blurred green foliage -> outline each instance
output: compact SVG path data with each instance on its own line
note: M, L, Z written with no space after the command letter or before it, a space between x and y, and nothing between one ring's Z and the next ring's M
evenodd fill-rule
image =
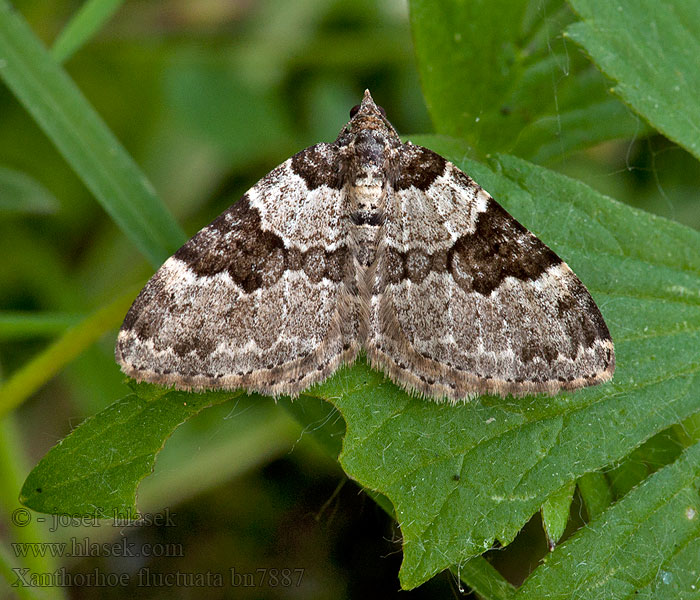
M560 32L577 18L561 1L499 3L507 14L497 27L479 31L472 65L451 63L457 55L436 32L439 26L455 26L464 15L444 14L418 22L416 17L436 3L414 1L412 27L404 1L340 0L220 0L105 3L95 2L70 29L64 28L82 6L79 2L47 0L40 2L17 1L13 4L47 48L59 40L53 54L147 179L189 236L214 218L264 174L298 149L335 136L366 87L386 110L396 128L405 136L433 131L466 138L471 158L505 150L564 172L617 199L700 229L700 173L694 156L660 136L605 90L609 83ZM156 473L142 486L140 508L152 512L168 506L180 515L174 532L156 528L128 534L138 541L177 540L187 546L184 560L151 560L153 569L195 571L303 566L314 598L390 594L398 590L398 534L386 516L352 484L336 487L345 476L327 450L338 447L344 425L337 410L294 407L296 422L267 402L245 402L211 408L178 429L157 460ZM154 268L119 228L9 89L0 85L0 273L0 374L8 379L46 349L47 339L66 332L148 278ZM114 334L120 318L115 313L109 333L73 360L55 363L65 368L0 424L0 513L4 517L16 509L20 485L31 465L83 418L95 414L129 392L113 359ZM590 516L678 455L679 441L693 424L650 440L608 474L587 475L584 504ZM517 554L515 543L493 561L515 583L527 574L518 569L544 542L541 530ZM35 523L32 528L0 527L1 538L31 541L64 540L79 533L68 527L53 533ZM444 574L410 594L448 597L455 582ZM94 558L60 562L77 571L132 569ZM87 589L81 597L123 597L124 589ZM508 51L524 60L497 63L509 31L514 36ZM49 558L22 563L38 571L49 571L60 563ZM324 446L311 442L312 431L334 424ZM591 129L578 109L593 108L601 118ZM474 0L461 10L484 11L484 2ZM585 503L596 494L605 498L600 509ZM129 590L134 597L155 597L153 590ZM109 526L89 534L112 540ZM432 117L430 121L419 83L419 69ZM70 590L44 590L55 598L70 595ZM486 106L487 114L476 128L470 125ZM423 52L415 59L412 37L420 44ZM0 567L18 558L2 553ZM470 87L461 75L471 69ZM267 597L287 597L278 589ZM492 597L509 594L507 585Z

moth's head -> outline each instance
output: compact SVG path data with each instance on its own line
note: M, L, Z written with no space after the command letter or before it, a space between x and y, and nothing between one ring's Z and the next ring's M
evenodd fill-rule
M400 143L400 139L397 132L387 119L383 108L376 105L371 96L369 90L366 90L361 104L354 106L350 111L350 120L340 132L338 139L347 140L348 137L354 137L371 129L389 139Z

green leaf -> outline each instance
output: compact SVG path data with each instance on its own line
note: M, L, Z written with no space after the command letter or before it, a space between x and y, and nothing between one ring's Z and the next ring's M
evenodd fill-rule
M614 2L602 2L598 0L568 0L584 21L568 26L566 34L583 46L598 66L618 83L613 90L618 95L653 126L700 159L700 70L697 65L700 54L700 4L695 0L665 0L662 4L655 0L618 0Z
M58 205L56 198L42 185L33 178L22 172L0 166L0 215L14 213L37 214L48 214L56 212Z
M578 481L578 487L585 506L589 519L595 518L599 515L612 503L613 497L608 481L604 473L596 472L592 472L584 475Z
M341 451L342 440L345 433L345 423L335 407L319 397L304 394L293 400L287 397L278 398L277 403L284 408L298 422L304 425L304 433L308 432L327 453L335 459ZM393 507L386 511L393 515Z
M138 513L135 501L138 483L152 471L156 455L162 448L166 440L179 425L205 408L238 397L242 392L214 392L198 394L169 390L152 386L134 386L135 392L121 399L96 415L87 419L49 452L30 473L21 490L20 501L28 507L40 512L82 515L98 518L135 519Z
M404 560L400 575L402 587L413 588L450 565L458 564L489 549L496 538L507 544L551 495L584 475L620 460L650 437L700 410L700 397L696 390L700 341L700 233L607 199L581 183L509 156L497 156L489 167L468 160L458 163L490 192L517 218L555 249L575 270L593 294L606 319L616 345L618 368L612 383L554 397L532 397L508 400L485 396L464 405L452 407L408 397L378 373L359 363L309 392L330 399L340 410L348 426L340 461L347 473L366 487L385 494L394 505L404 541ZM426 137L415 140L453 157L462 156L455 141Z
M700 595L697 567L700 562L700 499L697 494L700 483L700 443L687 450L677 461L657 472L555 550L514 595L531 600L539 599L602 598L609 600L639 598L661 599L696 598Z
M331 404L318 397L305 394L295 399L281 398L276 401L289 412L299 423L304 425L303 434L311 434L322 447L334 458L340 453L345 432L345 424L337 409ZM455 576L481 597L493 600L505 600L511 597L515 589L491 564L482 557L475 557L451 569ZM365 492L393 519L397 518L392 504L384 495L365 489Z
M116 223L144 254L154 267L158 266L185 241L184 233L158 197L148 180L71 80L41 44L17 12L12 9L5 0L0 0L0 77L20 101Z
M286 398L281 398L276 401L289 412L299 423L304 425L303 434L311 434L322 447L334 458L338 456L341 450L342 439L345 433L345 424L337 409L331 404L318 397L305 394L293 400ZM515 589L491 564L482 557L475 557L452 569L455 576L481 597L493 600L505 600L510 598ZM364 491L394 520L396 517L393 505L384 495L365 489Z
M480 556L471 559L464 564L452 568L452 572L465 583L468 585L471 590L477 594L477 597L489 600L507 600L513 597L516 588L511 584L484 558Z
M152 513L159 512L165 507L178 505L245 475L289 453L300 440L300 425L284 411L279 410L273 399L244 395L239 395L232 401L212 408L180 427L157 456L153 477L148 477L140 483L134 479L134 486L139 485L137 495L138 507L141 512Z
M550 496L544 503L541 510L543 525L550 549L553 550L564 533L566 526L568 522L576 483L572 481Z
M57 37L51 50L52 55L57 62L64 62L101 29L104 24L108 21L124 2L124 0L87 0Z
M568 48L560 31L575 18L562 0L473 0L469 2L450 0L436 3L429 0L411 0L411 23L423 91L437 133L463 138L482 155L492 152L504 151L539 161L551 160L573 150L582 149L606 140L636 135L641 131L638 121L622 103L610 98L604 78L579 55Z
M649 475L662 466L670 463L677 458L683 447L673 434L673 428L656 435L634 451L620 463L606 473L612 492L619 498L635 487Z
M602 100L581 108L565 108L556 114L543 115L533 122L523 127L510 153L529 158L534 162L542 163L556 159L568 152L590 148L603 141L633 136L638 137L645 133L646 127L632 118L628 109L615 100Z

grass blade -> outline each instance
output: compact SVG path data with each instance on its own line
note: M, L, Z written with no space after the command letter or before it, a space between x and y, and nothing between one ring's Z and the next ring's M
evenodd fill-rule
M119 325L137 293L137 289L132 288L111 303L100 309L72 328L37 356L13 374L0 389L0 419L16 407L67 364L110 329Z
M186 239L183 232L136 164L72 81L41 44L19 14L12 10L5 0L0 0L0 76L116 223L156 268Z
M65 27L55 41L51 53L57 62L64 62L69 58L81 47L107 22L123 3L123 0L87 0Z

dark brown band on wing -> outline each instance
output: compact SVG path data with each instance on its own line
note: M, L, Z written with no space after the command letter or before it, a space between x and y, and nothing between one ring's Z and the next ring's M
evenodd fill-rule
M501 206L491 200L486 211L479 213L475 231L460 237L447 252L441 251L430 255L418 248L403 252L388 246L381 259L383 263L381 272L385 274L386 283L398 283L406 279L418 284L433 271L441 273L447 271L465 291L489 296L508 276L523 280L535 280L552 266L562 262L558 256L508 214Z
M393 184L395 190L402 190L413 186L422 191L427 190L437 178L444 173L447 161L440 155L426 148L406 144L401 147L402 151L399 155L399 167L397 177Z
M322 143L305 149L294 155L291 160L291 167L293 172L303 179L310 191L324 185L337 190L343 187L343 174L341 170L341 164L338 160L336 148L333 144Z
M261 230L258 210L250 205L246 195L241 200L203 229L175 253L174 258L184 263L197 277L209 277L225 271L246 294L274 285L286 271L303 271L312 283L317 283L325 278L337 283L345 278L348 262L348 251L345 245L331 251L314 246L303 252L296 249L286 249L280 236ZM173 314L182 307L182 298L169 297L166 288L168 282L167 271L160 269L141 292L126 315L122 329L133 330L140 339L152 338L158 326L158 321L140 318L147 307L158 297L159 312L164 316Z
M522 280L535 280L552 266L562 262L558 256L511 216L496 202L490 201L485 211L478 214L475 231L459 238L448 253L448 269L458 283L468 275L470 289L487 296L509 276Z

